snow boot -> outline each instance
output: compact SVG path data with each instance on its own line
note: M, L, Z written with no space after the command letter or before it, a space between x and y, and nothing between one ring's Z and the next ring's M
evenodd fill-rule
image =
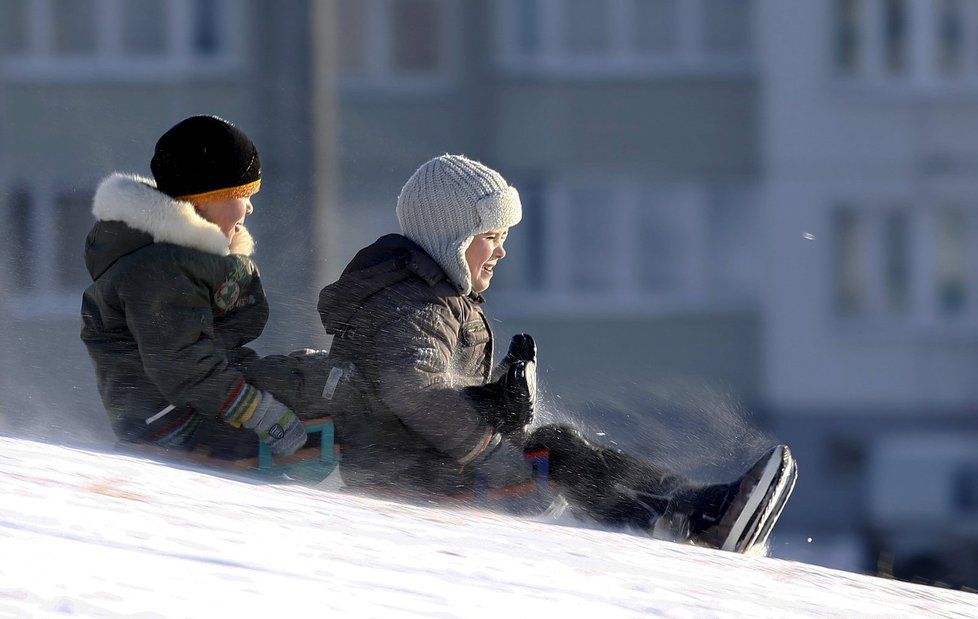
M787 446L778 445L765 454L737 480L731 483L702 486L678 491L664 518L674 526L676 522L685 520L686 529L685 534L692 543L733 552L744 553L765 544L793 489L797 478L797 466Z

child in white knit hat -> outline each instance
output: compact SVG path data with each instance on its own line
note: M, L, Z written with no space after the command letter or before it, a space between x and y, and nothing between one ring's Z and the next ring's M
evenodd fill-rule
M423 164L402 187L396 210L402 233L383 236L355 256L338 281L322 289L318 308L326 331L334 336L325 393L337 424L337 437L344 452L339 471L347 485L363 488L386 488L448 496L469 494L479 483L501 490L533 482L534 471L524 454L547 454L550 482L577 513L607 525L656 529L701 544L740 552L765 541L795 481L795 466L787 447L777 445L735 482L713 485L695 485L666 468L592 442L575 428L556 424L530 430L535 407L537 350L532 336L515 335L501 364L493 366L493 335L481 305L496 268L506 255L504 246L509 228L518 224L522 216L519 194L498 172L461 155L442 155Z

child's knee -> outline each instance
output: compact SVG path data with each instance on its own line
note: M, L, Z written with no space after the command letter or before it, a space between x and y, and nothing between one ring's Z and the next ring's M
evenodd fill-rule
M563 452L572 450L576 447L586 446L588 442L580 430L571 426L563 424L550 424L533 430L526 444L526 450L533 451L542 449L554 452Z

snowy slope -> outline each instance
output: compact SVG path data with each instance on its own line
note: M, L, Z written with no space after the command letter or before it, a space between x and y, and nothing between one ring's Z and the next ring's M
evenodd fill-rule
M101 454L0 437L0 617L74 614L91 615L278 617L313 611L317 616L612 617L645 616L929 616L978 617L978 596L878 579L767 558L751 558L614 533L517 520L491 514L402 505L333 492L290 486L258 485L121 456Z

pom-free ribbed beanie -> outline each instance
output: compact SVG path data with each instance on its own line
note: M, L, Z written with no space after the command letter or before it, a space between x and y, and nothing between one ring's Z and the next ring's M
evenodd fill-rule
M151 169L159 191L179 200L197 204L249 197L258 191L261 179L261 166L257 150L250 138L240 128L217 116L201 115L186 118L159 137L151 163Z
M407 181L400 192L396 212L403 234L419 245L441 266L463 294L470 294L472 284L465 253L475 235L496 229L512 227L521 221L521 203L517 190L508 184L499 173L478 162L459 155L446 154L430 160L421 166Z

